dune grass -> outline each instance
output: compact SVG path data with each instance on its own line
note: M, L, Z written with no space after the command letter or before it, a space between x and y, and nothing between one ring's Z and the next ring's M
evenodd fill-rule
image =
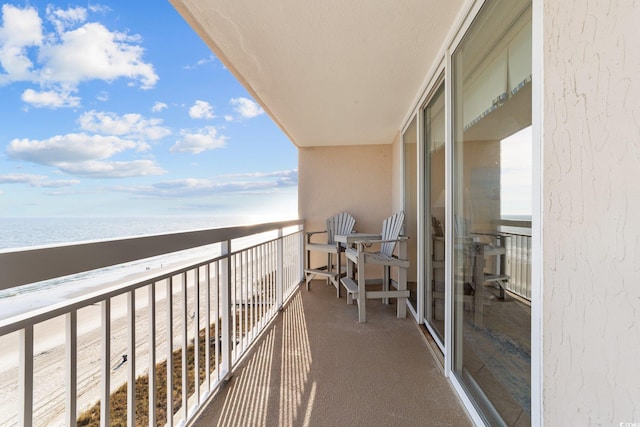
M156 418L158 426L164 426L167 421L166 405L167 399L167 362L163 361L155 366L156 390ZM111 393L111 426L127 426L127 382ZM148 374L136 377L136 425L148 425L148 412L149 408L148 393ZM172 400L175 415L182 405L182 349L178 349L173 352L173 360L174 368L172 372L173 380ZM82 413L77 420L77 426L99 426L101 402L97 403ZM187 376L188 394L191 395L195 389L195 368L194 345L190 344L187 348ZM206 377L205 354L205 333L204 329L199 332L199 384L203 383ZM217 340L212 339L210 343L210 355L214 355ZM215 338L215 324L210 327L210 336ZM211 367L213 372L215 368L212 360Z
M167 363L164 361L157 364L155 369L156 377L156 426L164 426L167 422L166 404L167 400ZM125 383L111 394L110 421L110 426L127 426L127 383ZM148 425L148 374L136 377L136 408L135 413L136 425ZM174 415L182 407L182 348L173 351L173 363L174 367L172 372L173 382L172 398ZM77 426L99 426L101 402L99 401L77 417ZM192 395L195 390L195 368L194 345L190 344L187 348L187 381L188 395ZM199 353L199 384L203 383L206 377L205 354L205 328L199 331L198 337ZM253 326L244 324L241 312L236 312L236 336L242 336ZM215 322L210 327L210 354L213 359L218 342ZM261 314L254 312L253 325L260 321ZM215 371L214 361L211 359L211 374Z

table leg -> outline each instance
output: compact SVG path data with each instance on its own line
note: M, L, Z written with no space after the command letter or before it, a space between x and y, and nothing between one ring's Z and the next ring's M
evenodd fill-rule
M382 290L387 293L390 289L390 267L385 265L384 267L383 265L383 281ZM389 297L382 298L382 303L388 305L389 303L389 299Z
M483 311L484 289L484 268L485 262L484 249L484 245L480 244L475 244L475 253L476 251L474 266L474 275L473 280L475 281L474 300L474 323L478 326L483 326Z
M358 294L357 298L358 304L358 321L362 323L366 322L366 295L365 274L364 261L365 255L363 249L362 251L358 250L358 270L357 274L358 278L357 282L358 284Z

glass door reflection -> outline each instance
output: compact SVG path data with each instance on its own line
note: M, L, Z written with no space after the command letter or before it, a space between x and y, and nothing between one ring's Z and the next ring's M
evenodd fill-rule
M430 328L440 348L444 350L445 322L445 252L445 189L445 121L444 98L444 84L441 83L424 110L425 160L425 212L427 212L424 225L426 250L425 271L426 284L425 289L425 322Z
M529 251L526 241L526 225L531 220L531 84L531 2L527 0L488 0L452 56L453 74L452 112L453 150L453 278L453 372L488 425L530 425L531 397L530 305L523 290L530 281L530 262L527 270L525 259Z

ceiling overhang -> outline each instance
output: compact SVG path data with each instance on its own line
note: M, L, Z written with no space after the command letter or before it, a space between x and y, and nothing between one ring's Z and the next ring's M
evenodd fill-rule
M463 1L409 0L401 1L339 0L317 1L283 0L278 1L170 0L173 5L254 98L298 147L334 145L391 144L424 81L427 73L440 58L442 47Z

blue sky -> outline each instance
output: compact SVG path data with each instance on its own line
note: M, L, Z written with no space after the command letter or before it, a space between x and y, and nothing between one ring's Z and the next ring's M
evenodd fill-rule
M253 215L262 219L291 218L297 215L297 150L166 0L150 2L123 0L92 3L45 2L34 1L2 3L0 27L0 217L45 216L76 216Z

